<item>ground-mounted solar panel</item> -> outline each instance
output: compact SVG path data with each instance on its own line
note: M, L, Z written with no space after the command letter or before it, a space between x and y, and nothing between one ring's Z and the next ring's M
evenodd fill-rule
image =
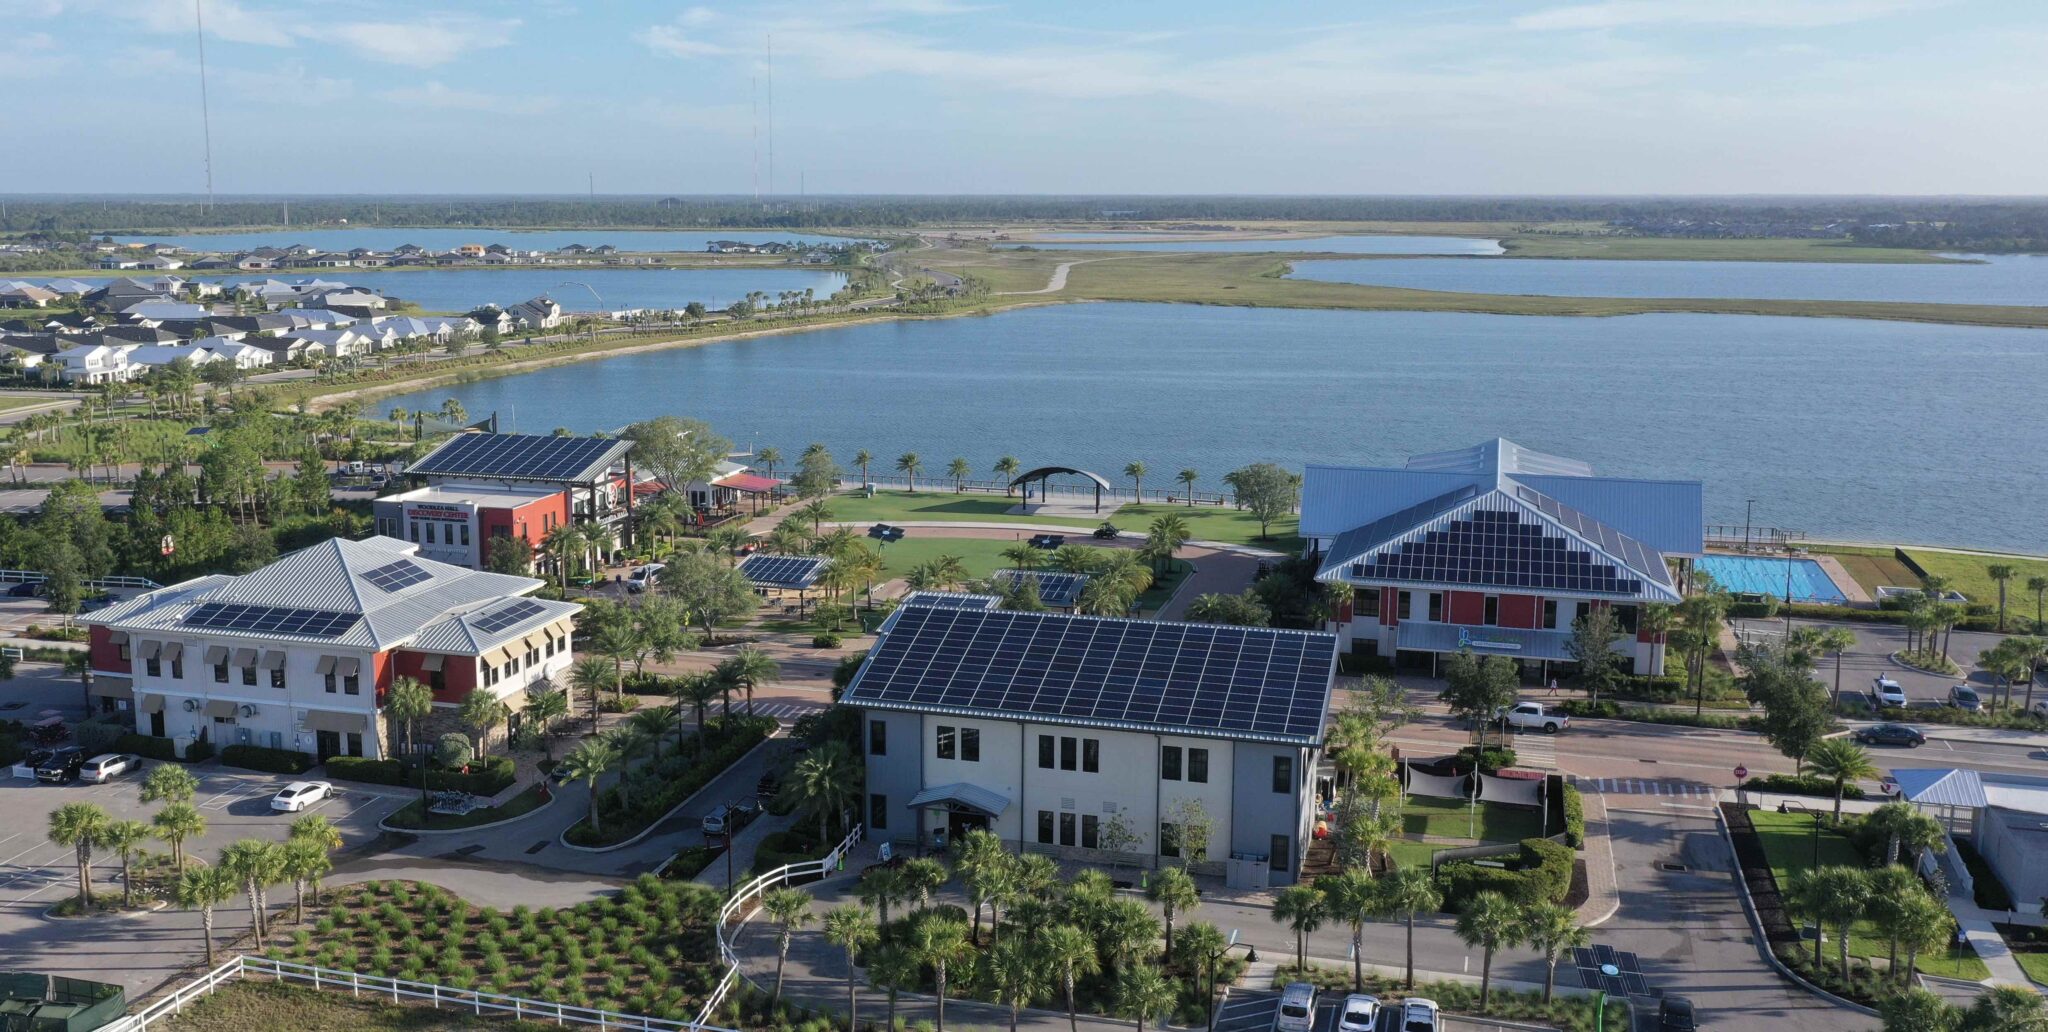
M1021 578L1027 578L1036 583L1040 603L1057 608L1070 608L1074 606L1089 575L1043 571L1032 571L1010 569L998 571L991 578L1000 584L1009 584Z
M431 574L424 568L409 560L401 559L363 573L363 579L385 592L395 592L431 579Z
M738 569L752 583L759 586L793 589L809 588L818 580L829 560L822 557L755 554L742 562Z
M844 698L847 702L988 713L1260 739L1311 742L1320 737L1336 650L1335 636L1315 632L1075 616L1059 613L906 606L892 615L893 622Z
M999 608L1002 601L1000 595L922 590L913 592L900 599L899 606L925 606L941 608L990 609Z
M474 620L473 625L480 631L487 633L496 633L530 618L545 611L545 607L529 599L521 599L484 614Z
M332 638L347 632L362 618L358 613L231 603L206 603L197 607L183 622L190 627L241 632Z
M548 435L490 434L475 433L454 436L406 470L414 474L487 477L545 481L581 481L602 472L608 458L623 442L613 438L563 437Z

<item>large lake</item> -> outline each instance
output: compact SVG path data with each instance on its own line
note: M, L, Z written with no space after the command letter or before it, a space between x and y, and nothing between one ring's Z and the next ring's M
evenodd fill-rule
M607 229L522 231L495 229L362 227L208 234L196 233L165 235L114 236L115 241L127 243L167 243L195 250L227 252L302 244L323 250L343 251L361 248L386 251L409 243L433 251L450 250L464 244L501 244L515 249L552 251L575 243L592 247L609 244L626 251L703 251L713 239L756 243L779 242L808 244L848 242L851 238L799 233L775 229L740 229L709 231L614 230Z
M1497 240L1446 236L1400 235L1340 235L1275 239L1239 239L1185 240L1157 239L1165 234L1103 233L1048 236L1032 241L997 244L998 248L1032 247L1047 250L1102 250L1216 252L1332 253L1408 255L1498 255L1504 252Z
M299 271L274 276L190 277L228 283L276 278L288 281L311 278L343 282L417 304L429 312L465 312L489 303L503 307L545 294L572 311L608 311L638 308L679 309L694 300L716 310L756 290L768 293L771 301L779 291L811 289L817 299L828 297L846 283L844 274L797 267L738 267L730 269L662 269L543 267L499 267L466 269L393 271L338 269ZM80 277L88 281L102 281L113 277Z
M1898 301L2001 305L2048 306L2048 256L1968 256L1969 264L1884 264L1792 262L1499 259L1483 260L1406 259L1344 260L1306 260L1293 262L1293 278L1443 291L1532 295L1678 298L1705 297L1779 299Z
M1254 461L1398 464L1407 456L1505 436L1538 450L1586 459L1603 474L1704 480L1708 522L1740 523L1750 497L1759 523L1841 538L2048 551L2040 513L2048 476L2048 423L2028 416L2048 393L2048 332L1876 321L1674 314L1597 318L1323 311L1113 303L1051 306L982 317L864 325L619 357L415 393L374 406L431 407L454 395L474 414L496 410L521 431L599 430L667 412L706 418L742 446L777 445L788 455L821 440L844 462L860 447L889 458L914 450L936 471L957 454L983 472L1007 452L1027 465L1074 464L1116 478L1127 461L1144 460L1161 483L1185 465L1199 469L1209 490L1231 469Z

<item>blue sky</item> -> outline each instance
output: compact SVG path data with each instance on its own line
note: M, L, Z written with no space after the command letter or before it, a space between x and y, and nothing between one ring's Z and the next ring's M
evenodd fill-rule
M577 193L593 173L599 193L749 193L897 193L2048 193L2048 5L2029 0L1380 0L1373 2L870 0L685 4L613 0L448 3L444 0L204 0L216 188L223 193ZM0 0L0 130L13 145L0 191L193 192L204 185L192 0ZM766 50L773 39L774 176L769 180ZM758 166L752 110L761 101Z

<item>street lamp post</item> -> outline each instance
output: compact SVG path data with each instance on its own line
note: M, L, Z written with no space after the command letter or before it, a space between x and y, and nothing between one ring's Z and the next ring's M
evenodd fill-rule
M1757 500L1752 498L1747 500L1746 507L1744 545L1743 550L1745 554L1749 552L1750 548L1751 531L1753 520L1753 510Z
M1209 990L1207 998L1207 1032L1214 1032L1216 1013L1216 967L1221 958L1239 945L1238 941L1239 931L1233 928L1230 932L1226 943L1222 948L1208 955L1208 973ZM1256 961L1256 947L1245 943L1248 950L1248 959Z

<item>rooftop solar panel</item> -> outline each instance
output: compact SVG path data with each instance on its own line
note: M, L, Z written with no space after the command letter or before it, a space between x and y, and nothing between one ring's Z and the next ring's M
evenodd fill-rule
M1032 716L1056 721L1305 743L1319 740L1329 694L1336 647L1335 636L1315 632L1086 617L1054 613L906 606L900 609L844 699L851 704Z
M793 589L808 588L815 583L828 561L822 557L755 554L741 563L739 571L755 585Z
M244 632L330 638L346 633L362 618L356 613L228 603L207 603L201 605L185 618L185 625L201 628Z
M545 607L529 599L522 599L485 614L473 621L474 626L480 631L487 633L496 633L545 611Z
M1010 569L996 572L991 579L1005 584L1020 578L1028 578L1036 582L1039 598L1043 604L1057 608L1071 608L1075 604L1082 589L1088 579L1088 575L1040 571L1029 571Z
M1478 509L1463 519L1452 520L1445 529L1427 531L1422 537L1374 553L1350 567L1353 578L1531 588L1632 596L1642 592L1642 581L1625 569L1599 559L1595 553L1537 523L1523 521L1521 512Z
M957 592L927 591L916 591L904 597L899 604L903 606L925 606L941 608L980 609L998 609L1002 600L998 595Z
M585 482L603 473L617 455L630 447L630 442L609 438L473 433L454 436L407 469L408 473L559 482Z
M364 573L363 578L385 592L394 592L431 579L431 575L424 568L413 562L401 559Z

